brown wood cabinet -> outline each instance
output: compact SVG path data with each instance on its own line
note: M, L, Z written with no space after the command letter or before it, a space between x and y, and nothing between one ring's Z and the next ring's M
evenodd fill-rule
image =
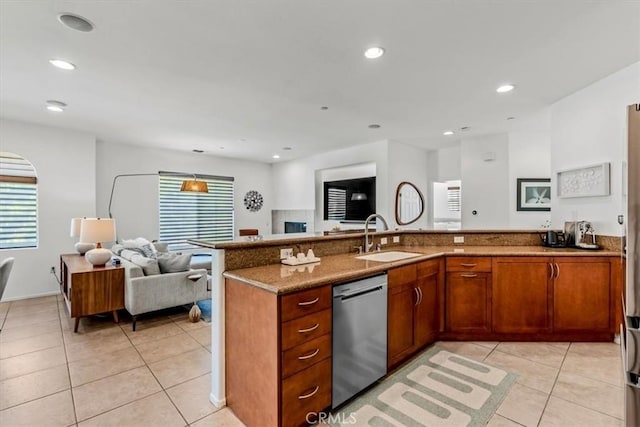
M493 333L516 334L551 332L551 319L553 302L552 283L551 258L545 257L493 257L492 313Z
M306 424L307 413L319 413L331 406L331 332L332 326L331 289L329 285L281 296L232 279L226 279L225 294L225 305L226 386L227 404L246 425L298 426Z
M114 321L118 322L118 315L117 310L124 308L124 268L120 266L105 265L96 267L89 263L84 256L77 254L65 254L60 256L61 288L70 317L75 318L74 333L78 330L80 318L95 314L110 312L114 315Z
M444 267L442 259L436 259L388 270L388 320L387 324L388 348L388 367L392 368L426 345L434 341L441 328L441 309Z
M605 332L611 330L611 324L615 322L615 310L611 310L613 294L610 278L612 273L611 259L598 257L580 258L565 258L555 257L553 261L553 332L567 331L572 332Z
M446 312L446 331L453 333L491 333L491 327L492 282L491 269L491 257L448 257L446 264L447 271L445 288Z
M495 257L493 265L493 332L497 334L548 334L548 337L569 337L573 339L590 339L615 334L615 316L616 308L615 293L619 286L615 283L620 280L613 265L617 261L610 257Z

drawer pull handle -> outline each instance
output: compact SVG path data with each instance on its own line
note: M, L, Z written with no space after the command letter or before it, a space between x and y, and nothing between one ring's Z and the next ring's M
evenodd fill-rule
M319 352L319 348L310 354L303 356L298 356L298 359L301 360L306 360L315 357Z
M304 329L299 329L298 332L300 333L304 333L311 332L315 330L319 327L319 323L317 323L312 327Z
M550 268L550 274L549 278L550 280L554 278L554 273L555 273L554 269L554 265L552 263L548 263L548 264Z
M555 262L556 272L555 278L558 279L560 274L560 268L558 264L556 263Z
M319 301L319 297L317 297L313 300L304 302L300 302L299 301L298 306L305 306L312 305L318 302Z
M474 267L478 264L474 263L461 263L460 265L463 267Z
M461 277L468 278L472 278L477 277L477 274L461 274Z
M317 393L319 389L319 386L316 386L314 390L312 392L305 395L299 395L298 398L299 399L301 400L306 399L311 397Z

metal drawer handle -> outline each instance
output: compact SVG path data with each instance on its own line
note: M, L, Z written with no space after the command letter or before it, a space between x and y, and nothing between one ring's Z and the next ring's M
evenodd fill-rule
M556 279L559 278L560 272L560 268L558 264L556 263L555 262L556 271L556 275L555 277Z
M468 278L472 278L477 277L477 274L461 274L461 277Z
M418 289L420 299L419 300L418 305L422 303L423 297L422 289L421 288L417 288L417 291Z
M317 297L313 300L304 302L300 302L299 301L298 306L306 306L314 304L318 302L319 301L319 297Z
M314 326L306 329L299 329L298 332L301 333L305 333L310 332L315 330L319 327L319 323L316 323Z
M298 398L299 399L301 400L306 399L311 397L317 393L319 389L319 386L316 386L314 390L310 393L305 395L299 395Z
M463 267L474 267L478 264L474 263L461 263L460 265Z
M303 356L298 356L298 359L301 360L306 360L315 357L319 352L319 348L310 354Z
M549 279L553 279L554 277L554 273L555 273L553 264L552 263L548 263L548 264L550 268L550 274Z

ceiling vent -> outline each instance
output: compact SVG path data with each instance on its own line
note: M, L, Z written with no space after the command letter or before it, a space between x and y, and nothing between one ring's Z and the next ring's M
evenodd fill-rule
M94 30L94 25L90 21L83 17L70 13L62 13L58 16L58 20L64 25L69 28L77 31L86 32L90 32Z

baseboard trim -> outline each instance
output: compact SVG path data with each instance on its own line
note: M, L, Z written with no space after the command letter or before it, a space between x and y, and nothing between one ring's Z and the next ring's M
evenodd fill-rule
M226 406L226 399L218 399L212 392L210 395L210 402L216 406L218 408L222 408Z
M12 297L4 298L3 297L2 302L8 302L21 300L37 298L41 297L58 295L60 294L60 290L55 290L57 291L51 291L39 294L23 296Z

